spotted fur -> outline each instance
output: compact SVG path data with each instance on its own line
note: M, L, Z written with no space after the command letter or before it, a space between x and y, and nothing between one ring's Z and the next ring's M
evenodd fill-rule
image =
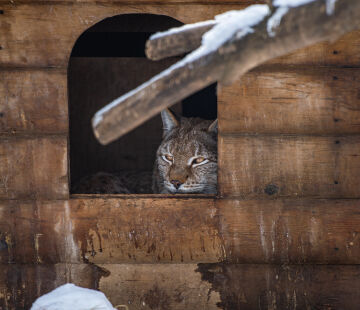
M153 193L199 193L214 194L217 190L217 121L213 122L196 118L182 118L178 119L168 110L162 111L162 118L164 127L163 140L157 151L153 177ZM200 164L195 163L197 158L204 159Z

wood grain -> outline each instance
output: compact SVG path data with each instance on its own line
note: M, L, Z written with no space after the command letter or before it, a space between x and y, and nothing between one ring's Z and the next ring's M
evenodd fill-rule
M341 309L356 310L360 301L358 292L360 273L360 267L356 265L352 266L329 266L247 265L212 264L160 264L107 264L98 266L86 264L28 265L14 265L2 265L0 269L0 306L4 309L29 309L33 301L39 296L67 282L71 282L83 287L101 290L114 306L120 304L125 304L132 310L143 309L147 310L194 309L223 309L227 310L240 309Z
M68 130L67 85L67 76L65 71L51 70L3 70L0 76L0 133L24 133L66 133Z
M219 187L220 195L228 197L255 198L298 197L337 198L360 198L359 184L360 180L360 136L333 136L329 137L313 136L276 136L270 135L256 136L230 134L219 136Z
M358 293L360 271L359 266L320 266L256 265L242 265L214 264L204 265L200 264L199 269L204 279L212 283L212 290L219 293L221 301L217 306L223 310L243 309L247 310L256 309L287 309L291 310L302 309L357 309L360 301Z
M342 199L338 200L306 199L249 200L225 199L214 202L213 198L147 197L117 195L117 198L78 198L67 201L3 201L0 205L0 264L26 264L89 263L93 264L146 263L206 263L226 261L238 263L305 264L360 264L359 216L360 200Z
M219 294L215 292L210 294L211 284L201 280L201 274L195 271L198 265L192 264L129 264L108 264L99 266L88 264L58 264L54 265L0 265L0 308L5 309L29 309L36 298L67 282L71 282L79 286L94 289L100 289L114 306L121 304L128 305L129 309L162 310L179 309L218 309L216 305L219 300Z
M181 263L214 262L219 261L222 254L221 242L218 233L216 211L213 198L147 198L134 197L130 199L128 195L117 195L117 198L107 199L75 199L68 201L29 202L13 201L0 204L0 244L4 245L0 253L0 263L39 263L48 264L64 262L73 263L88 262L97 264L102 263L165 263L176 262Z
M360 61L360 31L356 30L344 35L338 40L334 42L323 42L304 48L298 50L285 56L279 57L269 61L267 64L278 65L299 65L322 66L342 66L359 67Z
M46 198L55 199L66 199L68 196L67 155L67 141L66 136L51 136L39 138L13 137L3 137L0 141L0 199L42 199Z
M318 199L314 200L297 199L287 200L244 200L228 199L217 201L219 211L221 234L225 248L225 257L226 261L237 263L302 264L358 264L360 256L359 213L360 201L348 199L338 200L333 199L327 200Z
M360 134L360 73L359 69L319 67L309 68L296 67L282 68L272 66L270 67L261 67L247 74L231 86L221 88L218 94L219 106L219 126L222 133L249 133L284 134Z
M96 23L108 17L123 14L139 13L167 15L185 23L190 23L213 18L216 15L228 10L243 8L243 4L216 5L198 4L179 5L173 4L129 4L119 5L115 3L105 4L88 3L85 8L83 4L57 4L53 5L49 4L35 5L37 4L2 5L4 14L0 15L0 35L2 48L0 52L0 66L21 67L61 67L66 68L72 48L79 36L86 30Z

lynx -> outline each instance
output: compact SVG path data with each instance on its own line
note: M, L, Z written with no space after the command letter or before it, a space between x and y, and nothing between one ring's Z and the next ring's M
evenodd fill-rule
M153 193L200 193L211 194L216 193L217 185L217 120L212 122L196 118L178 118L169 110L165 110L161 112L163 124L163 140L157 151L153 175Z
M213 121L208 121L197 118L179 118L169 110L163 110L161 114L163 125L163 139L157 151L153 172L139 172L133 171L121 172L114 174L102 172L83 178L78 184L73 187L72 193L91 194L128 194L132 193L136 194L153 193L173 194L182 193L197 193L212 194L216 193L217 185L217 120Z

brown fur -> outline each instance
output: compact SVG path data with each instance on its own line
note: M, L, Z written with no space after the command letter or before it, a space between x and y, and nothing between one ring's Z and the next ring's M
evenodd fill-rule
M164 128L163 140L158 149L154 168L153 183L153 193L216 193L217 183L217 122L208 121L197 118L180 118L178 121L175 116L168 110L162 112ZM199 164L191 164L195 159L200 157L204 158L203 162ZM172 162L167 161L165 155L171 155L173 158Z

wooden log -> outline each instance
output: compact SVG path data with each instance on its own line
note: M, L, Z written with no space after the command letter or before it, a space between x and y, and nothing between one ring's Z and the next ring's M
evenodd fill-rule
M83 287L94 289L98 289L100 279L110 274L104 269L95 265L85 264L58 264L50 265L8 264L6 265L0 265L0 309L30 309L31 305L37 298L63 284L70 282Z
M339 200L324 200L320 199L310 200L299 199L285 200L247 200L227 199L217 201L219 211L221 234L224 242L225 252L225 261L237 263L302 264L358 264L360 253L359 223L358 210L360 206L360 201L347 199Z
M226 261L238 263L307 264L360 264L360 242L358 230L360 221L357 215L360 204L359 200L344 199L336 200L297 200L252 200L222 199L215 201L211 198L171 197L160 197L155 195L147 198L131 195L116 195L116 198L78 198L67 201L5 201L0 204L0 264L40 264L44 265L62 263L118 264L123 263L206 263Z
M3 70L0 76L0 133L41 133L67 133L68 129L67 102L67 76L65 71L53 70Z
M219 292L221 301L217 304L219 308L228 310L237 309L289 309L293 310L300 309L357 309L360 299L358 293L360 271L359 266L335 266L331 265L325 266L251 265L240 265L214 264L204 265L200 264L198 271L202 273L202 278L212 283L212 291Z
M270 60L265 64L278 65L307 65L314 66L312 65L333 66L338 66L359 67L360 59L360 31L355 30L343 36L335 42L324 42L300 49L287 55Z
M94 289L100 289L114 306L121 304L127 305L131 310L136 309L218 309L216 304L219 300L218 293L209 294L211 284L201 280L201 274L195 271L198 265L192 264L132 264L128 265L108 264L100 266L89 264L58 264L54 265L0 265L0 307L4 309L29 309L36 298L67 282L71 282L79 286Z
M252 198L301 197L334 198L360 198L359 185L360 177L360 136L354 136L302 136L244 135L231 134L219 136L219 190L221 196L231 197Z
M216 211L213 198L176 198L144 198L128 195L116 195L117 198L107 199L96 199L82 198L65 201L31 202L12 201L0 204L0 244L4 245L0 253L0 263L37 263L50 264L63 262L116 263L122 262L137 263L164 263L177 262L181 263L212 262L219 261L222 254L221 240L218 234Z
M132 91L116 99L95 114L93 121L93 127L95 135L102 144L107 144L123 135L157 114L162 110L181 100L187 96L216 81L220 81L225 84L230 84L249 70L270 59L287 54L297 49L325 40L335 40L345 33L360 27L360 23L348 22L352 20L360 20L360 3L353 1L337 0L336 8L332 14L327 14L324 2L314 2L291 9L283 16L280 26L276 29L276 36L269 34L267 19L256 26L251 34L244 36L234 36L221 44L220 48L205 50L202 54L195 51L186 58ZM213 29L217 29L216 25Z
M66 199L68 195L67 154L67 140L66 136L50 136L46 137L31 138L23 137L2 137L0 141L0 199L45 199Z
M29 309L34 300L39 296L67 282L72 282L79 286L101 290L114 306L121 304L127 305L131 310L144 309L148 310L187 309L258 309L358 309L359 299L358 289L359 285L360 267L356 265L345 266L327 265L308 265L302 266L274 265L241 265L219 264L143 264L107 264L98 266L86 264L58 264L56 265L2 265L0 269L0 307L7 309Z
M6 4L2 5L3 14L0 14L0 20L2 24L0 28L1 47L0 54L0 67L58 67L67 68L69 56L76 41L83 32L98 22L108 17L124 14L138 13L167 15L185 23L191 23L212 18L213 16L232 9L240 9L244 7L242 3L218 5L212 5L196 3L190 3L186 5L143 3L130 4L128 1L122 5L114 3L103 5L98 5L94 2L85 4L76 2L70 5L43 3L39 5L26 0L27 4ZM150 32L155 30L149 28Z
M221 133L248 133L271 134L360 134L360 104L358 87L360 84L359 69L318 67L314 68L304 67L279 68L272 66L257 69L244 75L241 80L228 87L222 87L218 93L219 107L218 116Z
M196 27L187 28L187 26L184 26L184 29L178 32L167 31L161 34L157 34L149 38L146 44L146 55L149 59L156 60L162 59L168 57L174 56L181 55L194 50L198 48L201 44L202 36L208 31L213 28L216 23L215 21L208 21L203 23L199 23Z

